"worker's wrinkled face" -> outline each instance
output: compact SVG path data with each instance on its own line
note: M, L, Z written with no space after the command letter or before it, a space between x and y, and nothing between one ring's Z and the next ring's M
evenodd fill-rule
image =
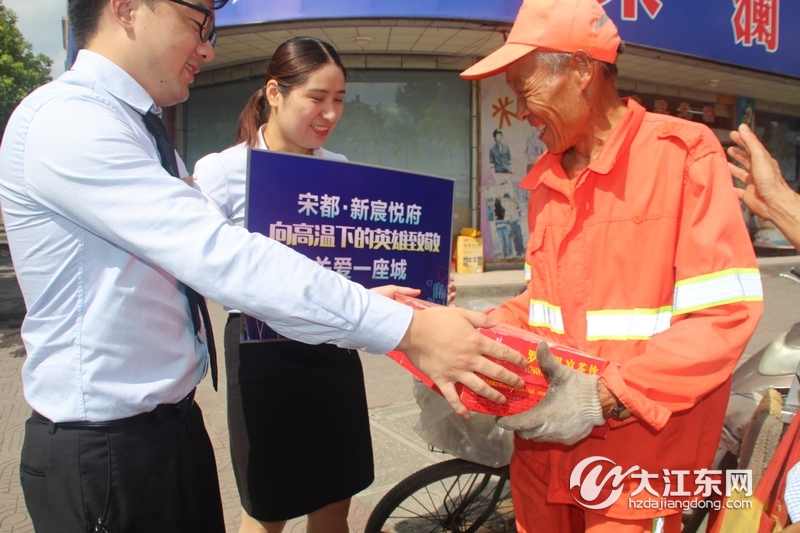
M580 74L568 65L560 72L553 72L548 64L542 61L538 61L534 52L509 65L506 71L506 81L517 97L517 116L519 120L525 120L539 131L539 137L551 153L560 154L574 146L580 137L587 118L587 110L580 83Z

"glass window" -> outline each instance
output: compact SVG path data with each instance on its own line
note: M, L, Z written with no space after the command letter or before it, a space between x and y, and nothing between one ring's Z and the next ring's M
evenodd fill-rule
M216 85L199 87L191 90L191 95L186 104L186 150L184 157L188 171L192 172L196 161L208 154L221 151L231 146L235 140L238 118L248 99L263 84L263 78L251 78Z
M470 136L470 83L460 78L457 72L418 71L348 70L344 115L325 145L326 149L343 154L352 161L455 178L455 214L453 226L454 235L463 227L471 225ZM236 123L240 112L248 98L264 82L261 78L238 81L193 89L187 105L185 160L190 171L198 159L209 153L220 151L234 142Z
M755 117L756 127L756 134L779 164L783 176L795 190L800 190L800 183L798 179L800 172L800 141L800 119L793 117L784 116L763 112L759 112L756 107Z
M455 205L454 232L471 225L470 138L470 83L460 78L457 72L425 71L350 70L348 76L344 112L339 124L325 145L327 149L344 154L353 161L455 178Z

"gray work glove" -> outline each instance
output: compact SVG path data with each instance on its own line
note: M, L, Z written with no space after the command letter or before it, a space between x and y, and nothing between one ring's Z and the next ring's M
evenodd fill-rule
M587 436L594 427L604 424L598 390L598 376L585 374L561 365L550 352L548 345L541 341L537 350L537 359L540 367L549 384L547 393L541 402L525 412L498 419L497 424L501 427L515 431L523 438L546 442L556 442L571 445Z

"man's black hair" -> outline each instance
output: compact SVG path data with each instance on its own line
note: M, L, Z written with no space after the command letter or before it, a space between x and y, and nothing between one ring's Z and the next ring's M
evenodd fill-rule
M89 39L93 36L97 30L102 10L110 0L68 0L68 18L75 45L77 49L84 48ZM229 0L213 0L213 5L212 9L217 10L223 7ZM161 0L145 0L151 7Z

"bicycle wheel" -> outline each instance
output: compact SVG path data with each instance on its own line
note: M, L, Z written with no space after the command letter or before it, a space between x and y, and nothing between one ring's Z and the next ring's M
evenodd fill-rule
M459 459L453 459L424 468L404 479L384 496L370 514L364 533L433 533L442 532L465 533L501 533L516 532L508 475L508 467L494 468Z

